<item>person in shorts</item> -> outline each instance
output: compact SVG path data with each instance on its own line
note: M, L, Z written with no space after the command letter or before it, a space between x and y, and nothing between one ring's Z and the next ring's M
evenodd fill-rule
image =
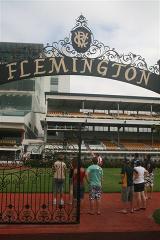
M153 188L154 184L154 174L155 166L152 160L151 159L150 155L148 154L144 160L144 167L148 172L145 176L144 180L145 182L145 193L146 199L151 199L152 197Z
M134 175L134 186L135 198L137 206L134 210L137 211L141 210L145 210L146 208L146 199L144 191L145 186L144 179L145 175L149 173L148 172L145 168L141 166L141 162L138 160L137 159L136 166L135 168L134 166L134 171L135 169L137 173L138 174Z
M123 205L123 209L116 212L124 213L128 213L128 208L129 210L129 212L133 213L133 195L134 191L133 178L133 174L134 172L137 173L133 168L132 166L132 162L128 159L125 159L121 171L121 185L122 183L121 197Z
M88 167L87 170L87 178L89 185L89 196L90 206L90 210L88 213L93 215L94 213L95 215L95 203L96 205L96 211L98 215L101 214L101 209L100 211L101 205L101 200L102 188L103 172L102 168L98 165L97 159L95 156L92 160L92 162L93 164Z
M54 180L54 184L53 182L54 188L54 197L53 204L56 205L57 203L58 196L59 194L60 201L60 205L64 205L64 200L63 196L64 192L64 184L66 175L66 171L67 169L66 165L64 161L64 155L62 154L61 153L58 157L57 161L56 161L53 166Z

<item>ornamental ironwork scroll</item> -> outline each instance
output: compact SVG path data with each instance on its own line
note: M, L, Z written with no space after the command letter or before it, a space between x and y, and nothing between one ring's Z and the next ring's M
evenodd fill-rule
M60 40L59 42L53 42L50 46L49 42L47 45L44 49L44 52L45 56L50 57L61 57L66 56L75 58L89 58L93 59L98 58L102 60L105 60L133 66L142 69L147 70L153 73L159 74L159 66L160 65L156 64L153 66L148 66L145 60L142 56L131 53L127 54L119 54L115 49L105 45L97 40L95 40L93 34L87 25L87 21L85 17L81 14L78 19L76 21L76 25L71 32L70 36L65 38L64 40Z
M153 66L148 66L144 58L138 55L132 53L126 54L119 54L115 49L105 45L94 38L92 31L88 27L86 18L81 14L76 21L76 26L71 30L70 35L63 40L49 44L41 51L38 58L15 59L15 61L10 63L0 64L0 85L11 81L15 81L29 78L45 76L62 75L74 75L93 76L112 79L125 82L151 90L160 94L160 75L159 62Z
M64 143L51 144L44 147L40 145L33 148L29 156L19 162L13 161L3 161L0 165L0 224L34 224L51 224L78 223L79 215L80 214L77 209L78 198L73 198L73 194L72 192L73 186L70 178L70 174L72 167L71 157L70 154L77 156L77 150L73 148L72 144L67 141L65 145ZM54 155L60 152L65 156L64 161L66 165L65 176L63 191L63 203L61 200L59 193L56 189L54 178L54 172L53 168L54 164L57 160L57 156ZM40 147L42 150L40 153Z

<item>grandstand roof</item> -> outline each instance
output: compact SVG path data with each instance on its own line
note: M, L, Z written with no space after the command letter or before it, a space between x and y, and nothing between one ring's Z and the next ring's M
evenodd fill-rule
M108 95L89 94L71 93L57 93L47 92L45 93L46 97L47 102L48 100L48 105L49 107L55 109L53 110L66 111L77 111L83 107L85 109L109 110L116 110L119 103L119 108L120 110L141 111L151 111L151 104L152 106L152 111L156 112L160 112L160 98L154 97L144 97L130 96Z
M36 57L40 55L38 54L42 51L43 47L43 44L35 43L25 43L7 42L0 42L0 62L7 62L12 61L15 59L22 59L30 57Z

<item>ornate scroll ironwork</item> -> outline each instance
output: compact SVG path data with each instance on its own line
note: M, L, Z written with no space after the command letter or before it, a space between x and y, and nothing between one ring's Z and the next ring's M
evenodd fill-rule
M71 188L73 187L71 184L69 175L70 163L70 153L67 153L65 146L63 145L61 149L65 156L64 160L67 166L66 175L64 186L64 203L62 204L60 200L60 196L54 191L55 186L53 181L54 177L53 164L56 160L54 156L56 152L60 152L54 144L42 149L41 156L36 159L32 157L38 155L40 147L35 148L30 155L25 161L20 164L15 164L13 165L9 162L5 164L0 164L0 223L29 223L64 223L77 223L77 200L73 201L73 197L71 194ZM57 200L56 205L54 202L55 196Z
M43 50L43 51L42 55L48 57L62 57L64 56L82 58L93 58L91 59L97 58L109 61L111 61L128 65L134 66L134 67L150 71L151 72L157 74L160 72L158 63L153 66L148 66L144 58L139 55L133 54L134 53L124 54L119 54L115 49L105 45L97 40L95 40L93 34L87 25L87 21L85 17L81 14L78 19L76 21L76 25L72 30L69 36L58 42L54 42L51 44L47 43L46 47ZM85 51L77 51L73 43L73 37L72 35L76 30L80 32L79 35L79 39L78 36L78 32L76 38L78 42L82 46L89 43L90 41L90 45L89 48ZM90 34L90 38L89 40L89 36Z

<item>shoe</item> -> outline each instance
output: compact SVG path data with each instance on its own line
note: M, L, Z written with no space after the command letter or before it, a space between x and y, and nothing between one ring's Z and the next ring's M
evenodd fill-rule
M53 200L53 205L56 205L56 199Z
M138 208L135 208L134 211L140 211L142 209Z
M94 212L90 211L89 210L88 214L93 215L94 215Z
M141 207L140 209L142 210L146 210L146 207Z
M122 210L118 210L117 213L120 213L127 214L127 210L123 209Z

